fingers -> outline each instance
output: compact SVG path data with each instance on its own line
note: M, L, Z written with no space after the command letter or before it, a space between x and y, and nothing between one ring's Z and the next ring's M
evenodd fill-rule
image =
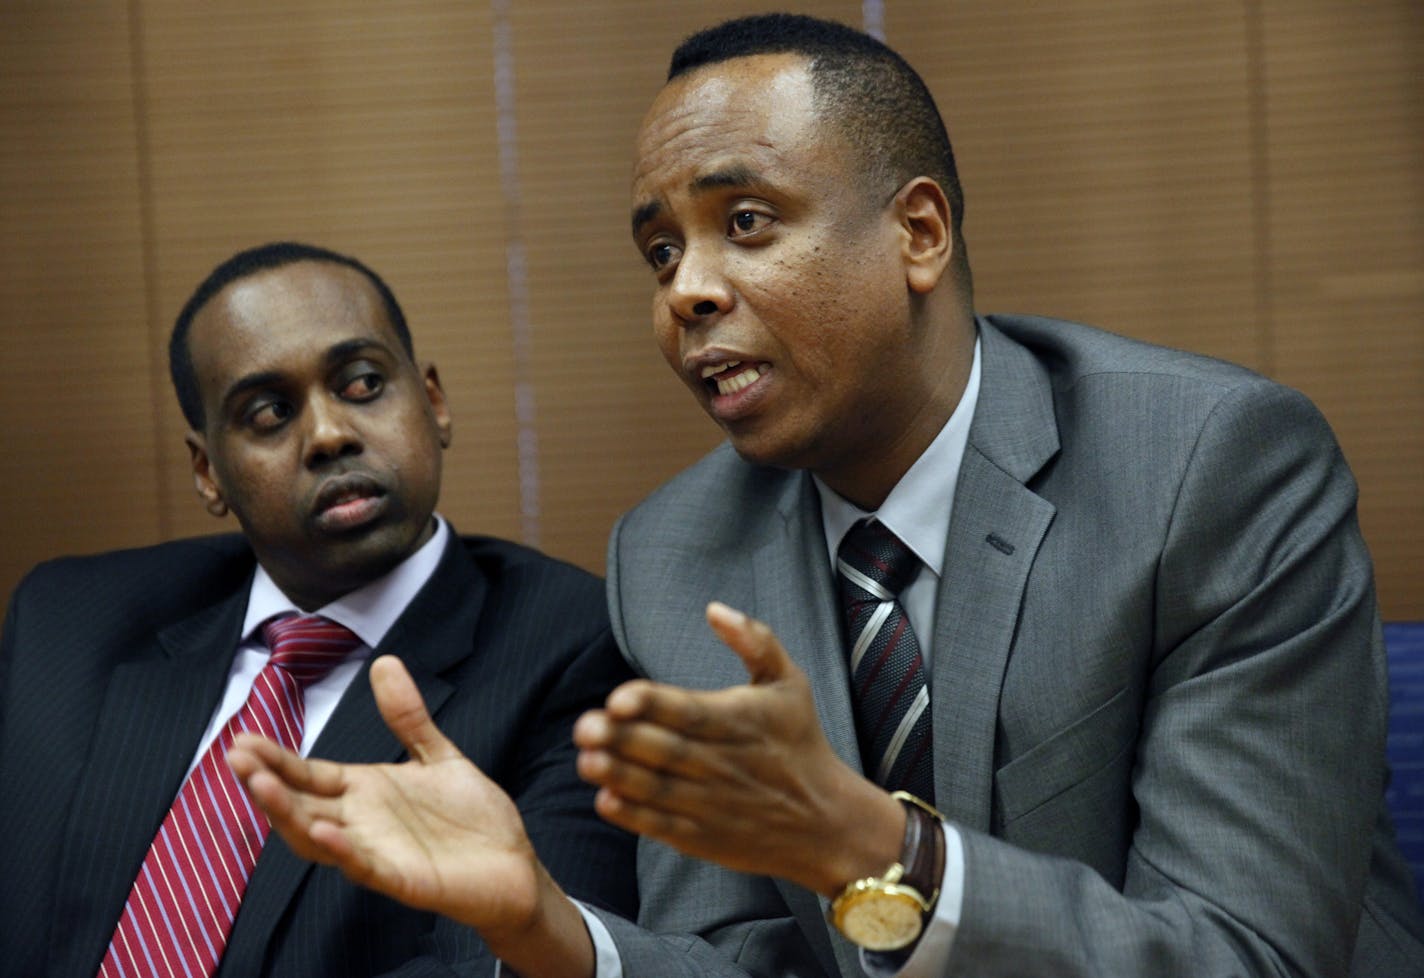
M680 768L661 757L649 757L646 752L629 750L622 747L614 750L594 749L581 750L577 759L577 772L585 781L612 790L622 797L652 803L664 808L681 811L692 811L708 803L705 784L719 780L708 771L695 769L705 767L699 763Z
M707 621L719 638L740 657L753 684L762 684L792 677L799 671L778 639L767 625L721 602L713 601L706 608Z
M786 706L786 693L810 692L803 675L767 626L719 602L710 603L707 610L709 624L744 661L754 684L704 692L639 679L622 684L609 695L603 710L590 710L574 727L574 743L583 751L607 751L631 762L697 777L709 770L708 757L718 758L699 749L703 744L746 745L762 742ZM786 685L771 687L777 680L790 680Z
M335 797L346 788L341 766L329 761L303 759L295 753L263 737L248 733L238 733L227 755L229 765L245 784L255 772L265 771L290 789L324 797Z
M374 661L370 670L370 681L378 708L386 724L412 757L426 763L462 758L461 752L434 724L416 686L402 662L394 656L382 655Z
M717 700L726 698L719 692L701 692L644 680L635 680L622 684L610 694L606 703L606 714L612 723L626 725L638 721L659 725L699 739L719 740L730 736Z
M691 851L690 840L697 838L703 829L695 818L639 803L624 797L609 788L601 788L595 796L595 812L607 821L637 835L647 836L673 845L685 851Z
M339 817L340 800L312 793L307 789L294 787L292 781L297 780L307 785L321 784L330 788L330 777L326 773L315 778L310 777L309 764L291 755L296 762L293 766L284 755L290 754L275 744L251 735L242 735L228 752L228 763L253 801L266 815L272 827L299 856L327 864L339 860L349 847L332 820ZM279 767L268 764L269 758L283 766Z

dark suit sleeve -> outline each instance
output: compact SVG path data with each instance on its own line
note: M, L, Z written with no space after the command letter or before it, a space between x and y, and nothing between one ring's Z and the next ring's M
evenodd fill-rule
M638 895L634 864L635 838L593 815L593 788L577 777L571 725L586 710L602 704L613 687L632 676L604 627L575 657L543 696L539 710L523 728L519 749L509 756L500 781L518 807L531 842L546 868L569 896L623 918L637 915ZM492 974L494 963L475 931L438 916L430 933L420 941L424 955L387 974L393 978Z
M576 776L577 751L572 742L572 725L585 710L601 707L611 689L633 676L618 651L606 627L572 662L546 697L512 766L515 781L506 786L522 813L528 834L543 863L567 894L587 904L631 918L637 915L638 893L634 868L635 837L593 814L594 788Z
M1370 563L1355 520L1356 487L1324 422L1304 398L1282 388L1254 383L1225 395L1204 423L1177 495L1155 577L1156 633L1131 781L1137 814L1121 892L1081 863L1035 854L979 832L964 830L966 896L947 974L1052 976L1347 975L1370 858L1371 833L1382 789L1385 687Z

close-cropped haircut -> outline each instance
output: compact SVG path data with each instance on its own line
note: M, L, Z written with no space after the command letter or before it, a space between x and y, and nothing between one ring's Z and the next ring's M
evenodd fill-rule
M381 298L391 325L407 355L414 359L413 343L406 320L395 295L379 275L358 260L320 247L293 242L274 242L239 252L217 266L197 288L179 313L170 337L169 350L170 373L180 406L187 422L194 431L202 430L205 424L205 413L194 370L188 339L194 317L201 309L229 284L262 271L281 267L301 261L320 261L345 266L359 272L369 280Z
M802 15L775 13L736 18L689 36L673 54L668 73L668 82L703 66L748 56L789 53L806 57L814 88L816 112L837 128L849 146L863 151L866 175L881 186L899 187L915 176L929 176L941 186L949 203L957 256L965 257L961 232L964 202L949 137L933 97L919 75L901 56L879 40L843 24Z

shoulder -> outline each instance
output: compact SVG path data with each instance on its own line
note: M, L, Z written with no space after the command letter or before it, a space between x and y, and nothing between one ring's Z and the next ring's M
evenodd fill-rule
M20 582L9 602L8 621L16 637L27 634L42 643L66 642L71 634L103 632L119 644L138 635L150 634L203 608L217 604L247 586L256 563L249 548L239 533L179 540L153 546L54 559L38 565Z
M1333 445L1333 437L1318 410L1303 394L1235 363L1141 341L1070 321L1031 316L985 315L986 355L1016 363L1016 370L1029 363L1047 379L1062 435L1078 431L1128 429L1140 434L1175 435L1192 443L1205 430L1263 426L1276 435L1283 427L1293 429L1297 441L1323 437Z
M225 594L251 574L255 561L244 537L236 533L182 539L150 546L85 555L63 556L37 565L22 581L16 594L78 596L93 600L141 594L150 595L154 601L190 605L211 594Z
M459 535L457 551L474 564L475 570L498 599L507 600L512 597L577 603L601 608L603 600L603 583L601 578L569 562L551 556L529 546L500 538L478 535Z
M1135 376L1197 382L1209 386L1224 388L1272 382L1245 367L1215 358L1142 341L1076 322L1036 316L991 314L981 318L1015 345L1025 351L1045 369L1058 387L1070 386L1094 377Z
M724 443L663 484L620 519L613 533L650 542L686 541L696 537L701 545L725 539L738 547L744 545L748 529L761 520L769 519L795 505L805 474L750 464L737 455L729 443Z

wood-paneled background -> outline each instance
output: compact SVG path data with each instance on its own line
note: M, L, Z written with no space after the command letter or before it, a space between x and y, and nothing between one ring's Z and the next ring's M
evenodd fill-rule
M438 363L458 419L441 509L462 529L518 537L599 571L613 517L718 439L655 352L648 327L649 278L627 239L631 139L676 41L695 28L766 4L613 0L265 0L197 5L176 0L6 0L0 7L0 289L4 379L0 386L0 597L38 559L221 529L196 503L163 353L180 303L210 267L240 248L285 237L355 253L387 277L408 311L420 355ZM1416 0L1199 0L1082 0L1074 4L818 1L797 8L879 30L924 73L951 127L969 202L966 228L981 309L1054 314L1242 362L1308 392L1331 420L1362 485L1361 512L1387 618L1424 618L1424 6Z

